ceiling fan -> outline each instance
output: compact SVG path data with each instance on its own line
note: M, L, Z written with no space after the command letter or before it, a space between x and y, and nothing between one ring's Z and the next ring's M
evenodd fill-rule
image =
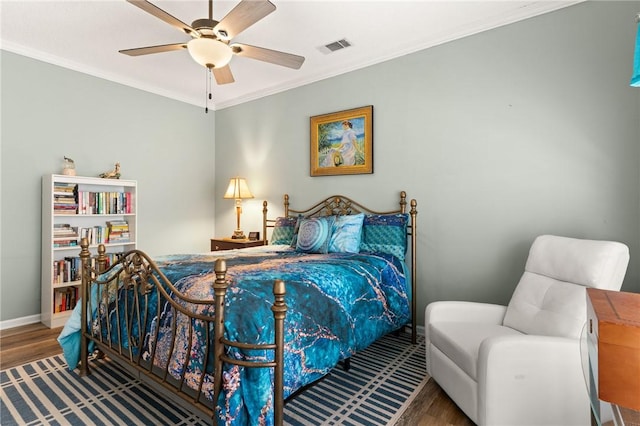
M218 84L227 84L235 81L229 65L228 65L233 55L241 56L295 69L299 69L305 60L302 56L250 45L238 43L229 43L233 38L249 27L275 10L276 6L268 0L242 0L220 21L213 20L213 0L208 0L208 18L196 19L190 26L146 0L126 0L132 4L160 19L189 35L193 38L187 42L175 43L122 50L118 52L132 56L137 56L171 51L183 49L187 49L194 60L198 63L212 71Z

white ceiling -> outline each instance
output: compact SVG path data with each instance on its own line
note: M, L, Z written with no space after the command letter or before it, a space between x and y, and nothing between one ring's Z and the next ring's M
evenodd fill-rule
M296 70L237 56L229 63L236 82L226 85L216 85L213 79L213 100L209 102L209 109L220 109L364 67L449 41L578 3L583 0L559 1L435 1L431 0L387 1L343 0L339 1L271 0L278 9L240 34L233 41L303 55L307 59L300 69ZM21 0L2 0L0 4L1 48L16 53L117 82L198 106L205 105L206 69L193 61L186 50L132 57L117 53L122 49L188 41L190 36L123 0L43 1ZM208 16L208 0L171 1L151 0L154 4L187 24ZM238 1L213 0L213 19L220 20ZM353 46L330 54L323 52L322 46L346 38Z

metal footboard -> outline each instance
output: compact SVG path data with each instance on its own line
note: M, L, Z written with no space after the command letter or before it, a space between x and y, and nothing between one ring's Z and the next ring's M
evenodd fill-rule
M270 344L253 344L224 340L224 323L225 301L228 284L226 262L219 258L215 264L214 300L198 300L182 295L147 254L137 249L123 253L115 263L107 266L105 245L99 245L97 256L91 256L87 239L81 241L82 283L81 352L80 376L91 374L89 359L89 342L93 343L98 351L117 362L153 388L175 400L176 395L199 415L205 414L216 424L216 408L213 401L217 401L222 389L222 371L225 363L274 369L274 418L276 426L283 423L283 379L284 323L287 307L284 301L285 283L277 279L274 284L274 301L272 308L275 324L275 341ZM260 349L273 351L273 361L267 362L242 361L226 357L226 349L231 346L243 349ZM188 353L181 365L175 365L176 359L171 358L164 366L155 361L157 351ZM161 316L165 335L169 331L170 343L159 346L159 337ZM178 324L179 316L187 316L181 320ZM180 371L178 378L175 371ZM195 336L199 332L201 338Z

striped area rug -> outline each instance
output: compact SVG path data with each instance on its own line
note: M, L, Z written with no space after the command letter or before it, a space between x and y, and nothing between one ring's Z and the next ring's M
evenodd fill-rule
M107 360L94 360L95 365L90 376L82 378L67 370L64 359L59 355L0 372L1 380L0 409L0 425L19 425L192 425L203 426L210 424L150 390L145 384L132 377L114 363ZM397 336L387 335L351 359L351 368L347 373L340 365L323 379L294 396L285 404L285 424L292 426L327 425L393 425L427 381L428 377L425 372L424 339L420 340L418 345L412 345L407 334Z

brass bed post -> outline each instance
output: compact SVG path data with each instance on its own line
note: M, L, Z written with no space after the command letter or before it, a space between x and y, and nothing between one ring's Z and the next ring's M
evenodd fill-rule
M80 376L82 377L91 374L88 364L88 343L86 334L87 330L87 314L89 306L90 291L89 290L89 282L91 273L90 266L90 259L91 255L89 249L89 244L87 238L82 238L80 243L81 247L81 251L79 256L81 260L81 334Z
M214 398L213 402L214 408L213 413L214 419L217 414L216 409L222 386L222 358L224 351L224 345L222 341L224 334L224 310L225 298L227 287L226 274L227 268L225 259L217 259L214 267L216 278L213 286L215 295L214 340Z
M267 238L267 215L268 213L267 202L265 199L263 202L263 235L262 237L265 245L269 244L268 243Z
M417 271L416 258L417 260L416 252L417 226L416 222L417 214L417 203L415 199L412 199L410 212L411 220L411 269L412 303L411 307L412 315L412 343L417 343L417 323L416 318L417 300Z
M288 194L284 194L284 217L288 217L289 215L289 198Z
M400 194L400 202L399 202L401 214L402 213L404 214L406 211L406 204L407 206L406 197L406 193L405 191L401 191Z
M98 246L97 267L97 271L100 273L106 270L106 264L107 260L106 253L106 248L103 243Z
M281 280L275 280L273 287L273 291L275 300L271 308L274 316L275 324L275 349L274 360L275 364L274 371L274 425L283 425L283 413L284 399L283 395L284 379L284 321L286 314L287 306L284 300L285 292L285 283Z
M104 244L99 244L97 250L98 254L96 258L95 267L96 280L100 274L107 269L107 265L106 248ZM103 300L104 292L105 287L109 290L109 284L105 286L98 285L96 283L97 301L97 305L101 305L99 301ZM111 341L111 332L110 321L105 321L104 323L107 329L107 338L110 343ZM103 334L103 326L102 324L98 326L100 339L102 342ZM120 318L118 312L116 314L116 318L118 330L120 330ZM118 298L115 299L116 305L116 312L117 310ZM98 353L102 353L99 350Z

